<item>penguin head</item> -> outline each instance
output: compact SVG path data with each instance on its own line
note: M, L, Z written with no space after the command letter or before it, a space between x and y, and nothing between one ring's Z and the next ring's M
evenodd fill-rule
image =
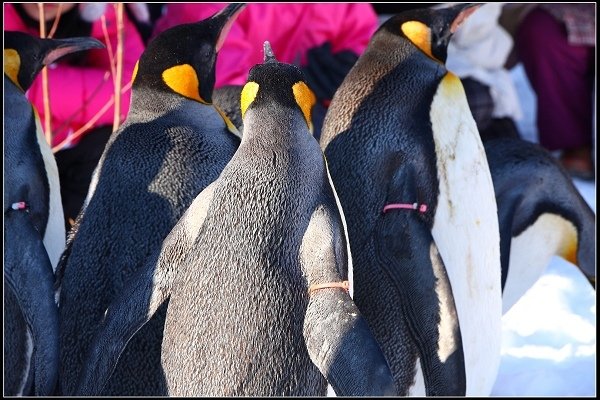
M231 3L219 12L204 20L194 23L177 25L161 33L149 43L134 70L134 76L133 91L140 85L160 90L177 93L183 96L205 104L211 104L215 81L215 72L216 56L237 16L245 8L245 3Z
M256 65L250 70L247 82L241 91L241 113L243 120L248 112L269 113L275 107L282 109L288 109L292 112L299 112L306 124L311 135L313 131L312 116L312 109L316 102L316 97L308 85L300 68L290 64L278 62L268 41L264 43L264 63Z
M39 72L46 66L66 55L75 52L90 49L100 49L106 46L96 39L89 37L79 37L59 39L45 39L33 36L22 32L14 31L4 31L4 72L12 81L24 91L28 90Z
M378 32L388 32L406 38L427 55L440 63L445 64L447 57L447 47L452 36L458 28L480 5L475 3L461 3L459 4L445 8L425 8L410 10L399 14L391 18L382 25Z

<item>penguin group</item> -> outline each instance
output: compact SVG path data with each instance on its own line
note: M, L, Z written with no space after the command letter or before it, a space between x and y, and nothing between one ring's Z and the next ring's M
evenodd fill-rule
M312 111L316 98L300 68L278 61L268 42L263 45L264 61L250 69L246 85L215 90L215 68L219 47L245 4L233 3L208 19L167 29L148 44L134 72L130 109L124 124L112 134L95 171L85 203L64 243L65 234L55 162L24 93L42 67L68 52L102 47L91 38L48 40L5 31L5 283L5 363L5 394L84 396L326 396L328 384L338 396L489 396L500 365L501 317L537 279L554 253L575 263L595 286L595 215L551 156L538 146L507 140L481 141L459 78L444 67L451 36L478 6L463 3L445 8L415 9L394 16L381 25L333 97L318 142L313 135Z
M364 319L342 284L347 281L347 245L341 216L318 143L311 134L310 110L316 100L297 66L277 62L267 42L265 46L265 63L253 67L241 94L241 109L244 131L240 147L217 179L200 193L166 239L158 255L140 271L111 306L100 335L93 346L92 360L87 362L79 394L86 395L97 393L114 367L105 360L117 360L122 347L165 301L169 299L162 348L162 362L170 396L325 396L328 381L339 395L394 395L394 384L386 362Z

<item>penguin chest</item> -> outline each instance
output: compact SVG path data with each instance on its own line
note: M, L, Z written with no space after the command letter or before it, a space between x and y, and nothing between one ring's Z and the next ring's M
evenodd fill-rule
M520 234L512 238L507 278L502 295L503 299L503 313L507 312L540 277L554 255L566 256L568 254L574 254L577 241L577 232L573 223L556 214L542 214L535 222Z
M64 215L61 198L59 176L57 164L53 153L44 136L38 113L33 108L37 140L43 159L49 186L49 211L48 220L43 241L50 259L53 270L55 271L61 254L64 249L66 238L65 234Z
M496 203L492 180L483 146L467 102L461 82L455 75L448 73L441 81L432 102L430 114L436 153L439 184L437 208L435 212L432 234L445 265L452 288L458 314L464 350L467 382L467 395L489 395L496 376L500 360L501 306L501 294L499 232Z

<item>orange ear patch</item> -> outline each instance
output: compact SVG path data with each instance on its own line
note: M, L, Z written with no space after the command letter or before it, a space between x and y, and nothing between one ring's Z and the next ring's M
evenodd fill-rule
M258 83L254 82L247 82L243 88L241 94L241 103L240 101L242 119L244 117L245 113L250 104L254 101L259 89Z
M188 64L183 64L166 69L162 75L163 81L174 91L184 96L198 101L204 104L210 104L200 97L199 90L199 80L193 67Z
M298 82L293 85L292 89L296 101L302 111L306 121L309 129L311 133L313 132L312 115L312 109L316 102L316 97L310 88L303 82Z
M13 49L4 49L4 72L11 80L14 83L22 89L20 84L18 81L18 74L20 67L21 62L20 61L20 57L17 51Z
M420 49L430 57L435 59L432 54L431 45L431 33L430 28L421 22L417 21L408 21L403 23L400 28L404 35Z

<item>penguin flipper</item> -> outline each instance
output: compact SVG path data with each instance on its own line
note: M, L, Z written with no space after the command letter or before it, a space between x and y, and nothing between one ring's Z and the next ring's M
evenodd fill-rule
M325 377L338 396L369 396L396 395L397 393L391 372L379 346L363 317L347 291L335 287L316 290L311 292L304 323L304 335L307 348L311 359ZM347 260L345 238L341 224L336 222L325 208L317 208L313 214L303 239L302 262L310 284L319 284L325 281L337 282L341 281L340 271L347 271Z
M375 230L375 247L376 261L396 287L404 300L400 306L419 353L424 376L426 396L464 396L466 392L466 377L464 356L458 316L449 279L431 232L419 215L419 210L393 209L386 212L379 218ZM395 174L389 188L387 203L415 203L417 194L412 170L405 166Z
M59 357L59 334L58 309L54 299L54 291L53 287L54 279L52 266L41 237L31 220L27 212L10 210L5 214L4 231L5 235L4 280L8 287L15 295L32 336L34 351L33 360L34 382L35 396L49 396L54 395L58 377Z
M199 194L163 242L162 247L153 253L146 263L132 274L106 311L105 316L89 349L77 386L76 395L81 396L100 395L116 367L119 357L135 333L145 325L171 294L171 286L179 268L192 248L205 218L215 186L213 182Z
M505 223L499 223L500 243L501 278L501 290L504 291L508 275L512 238L513 220L510 216L515 214L516 205L508 206L516 202L511 198L513 194L500 194L496 196L498 207L499 222L502 221Z

